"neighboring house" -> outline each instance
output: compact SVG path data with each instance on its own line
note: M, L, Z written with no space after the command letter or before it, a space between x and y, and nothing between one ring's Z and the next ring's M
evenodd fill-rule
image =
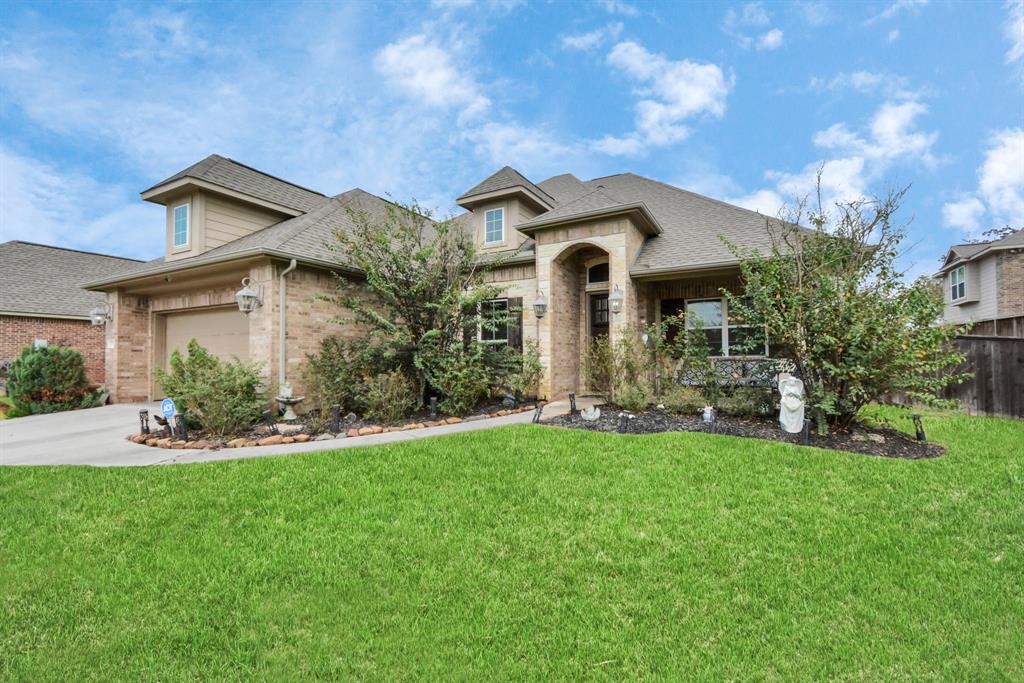
M957 245L950 248L936 277L943 285L945 305L943 317L945 321L955 323L974 322L970 335L1024 337L1024 229L999 239L987 242Z
M105 295L80 288L83 281L106 277L142 262L136 260L18 241L0 243L0 363L6 363L18 356L24 347L43 344L76 348L84 357L89 382L100 384L104 383L105 334L103 328L90 323L90 311L106 302Z
M507 166L463 194L456 202L468 212L455 219L474 235L482 253L510 256L492 278L504 291L491 307L517 311L508 328L482 333L484 342L520 345L524 339L537 339L546 372L541 393L549 398L586 390L580 359L593 337L608 334L613 340L666 314L688 310L700 316L717 353L730 356L730 345L750 331L730 320L720 289L738 290L738 263L720 237L746 248L766 247L770 240L763 215L630 173L583 181L568 173L535 183ZM269 382L287 380L299 393L298 368L326 335L358 336L362 330L334 323L340 311L315 296L334 289L333 270L357 278L359 274L339 265L327 244L350 223L346 206L382 216L388 203L357 188L332 197L289 183L216 154L144 191L141 198L167 206L164 257L88 284L89 289L106 292L112 313L107 325L107 384L117 401L159 398L152 371L166 365L169 354L193 337L222 357L235 356L264 364ZM246 317L235 302L244 277L263 303ZM540 295L547 303L546 315L537 318L533 304Z

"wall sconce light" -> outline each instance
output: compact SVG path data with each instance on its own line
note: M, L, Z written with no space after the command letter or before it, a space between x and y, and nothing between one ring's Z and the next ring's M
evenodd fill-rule
M89 314L92 326L102 326L111 319L112 310L110 304L106 302L102 305L92 309Z
M539 319L543 318L546 313L547 307L547 301L541 289L536 300L534 301L533 306L536 317Z
M614 290L608 297L608 301L610 309L613 314L617 314L621 312L624 298L624 296L618 285L615 285Z
M251 287L251 282L249 277L242 279L243 288L236 293L235 296L239 309L243 314L247 315L258 307L262 305L262 286L258 290Z

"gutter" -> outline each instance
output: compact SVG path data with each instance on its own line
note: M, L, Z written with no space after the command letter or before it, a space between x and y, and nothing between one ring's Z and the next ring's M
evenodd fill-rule
M61 320L74 320L89 321L92 319L88 316L69 314L52 314L37 312L24 312L0 310L0 316L35 318Z
M702 272L734 267L739 265L739 260L731 260L729 261L720 261L687 268L674 266L649 269L643 269L631 268L629 271L630 276L634 278L642 278L650 276L655 276L675 274L698 274Z
M285 260L297 260L304 265L309 265L333 271L342 274L362 276L361 272L355 269L346 267L334 262L330 262L317 259L297 257L292 253L260 247L245 250L198 261L187 259L177 261L155 269L108 278L84 284L82 288L95 291L102 291L102 288L112 285L125 283L150 277L187 270L191 268L217 264L242 259L263 256Z
M654 235L662 234L663 230L644 202L634 202L628 204L624 204L543 220L534 219L525 223L513 226L517 230L525 234L530 234L536 230L562 224L578 222L592 218L604 216L613 216L639 212L652 229Z

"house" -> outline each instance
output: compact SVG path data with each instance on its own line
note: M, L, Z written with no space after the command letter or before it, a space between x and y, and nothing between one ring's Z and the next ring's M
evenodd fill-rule
M613 339L668 314L688 310L699 315L717 354L731 355L731 344L747 331L730 319L721 289L738 290L738 263L720 236L748 249L770 244L764 215L628 172L584 181L566 173L536 183L506 166L461 195L456 201L466 211L455 219L474 236L482 253L508 256L491 276L504 293L492 306L521 312L507 328L483 332L484 342L521 344L523 339L537 339L546 373L541 393L549 398L586 390L580 359L592 338L607 334ZM222 357L234 356L262 363L270 380L298 385L298 368L326 335L358 336L362 330L335 323L340 311L315 295L333 290L333 272L359 277L338 263L328 247L334 233L349 226L348 207L383 216L388 202L357 188L329 197L215 154L142 192L142 199L166 206L164 257L88 282L88 289L105 293L111 309L107 332L107 387L118 402L159 398L152 371L166 365L169 354L192 337ZM247 315L241 314L235 298L243 284L261 304ZM547 304L545 314L539 318L532 303L539 298Z
M111 274L140 263L135 260L20 241L8 241L0 245L0 363L5 364L18 356L24 347L43 344L72 347L82 353L89 381L96 384L104 383L105 330L90 323L90 312L106 302L102 293L88 291L79 287L82 282Z
M1024 229L993 241L956 245L949 249L943 261L943 266L935 276L942 284L945 304L943 317L946 322L957 323L974 322L971 334L993 336L1024 337Z

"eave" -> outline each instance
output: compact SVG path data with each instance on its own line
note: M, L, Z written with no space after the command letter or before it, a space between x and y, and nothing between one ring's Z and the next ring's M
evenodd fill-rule
M648 235L660 235L663 231L657 220L642 201L628 204L623 204L565 216L560 216L548 219L541 217L513 227L517 230L528 235L540 230L564 225L577 223L593 219L628 215L636 218L637 225Z
M191 189L199 189L262 207L292 217L303 215L303 211L261 198L234 190L190 176L186 176L167 183L155 186L139 194L143 200L163 205L184 191Z
M458 205L468 210L472 210L472 207L482 203L514 195L521 195L538 210L542 212L550 211L555 206L551 197L545 198L523 185L516 185L511 187L478 194L460 196L456 201Z

